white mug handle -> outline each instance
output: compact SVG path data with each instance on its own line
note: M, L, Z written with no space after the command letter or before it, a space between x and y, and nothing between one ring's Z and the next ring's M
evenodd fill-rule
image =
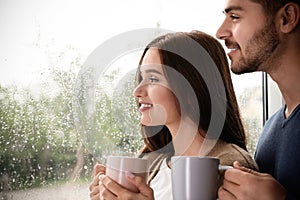
M219 165L219 168L218 166L219 171L224 171L229 169L233 169L233 167L231 166L223 165Z

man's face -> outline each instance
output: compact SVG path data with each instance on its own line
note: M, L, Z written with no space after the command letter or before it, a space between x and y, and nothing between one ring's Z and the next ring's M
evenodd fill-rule
M266 65L268 60L279 43L279 40L273 20L268 19L265 14L262 6L249 0L226 0L225 8L224 10L225 18L223 23L220 27L216 34L217 37L224 40L227 47L231 51L227 54L231 60L231 69L234 73L239 74L256 71L266 71Z

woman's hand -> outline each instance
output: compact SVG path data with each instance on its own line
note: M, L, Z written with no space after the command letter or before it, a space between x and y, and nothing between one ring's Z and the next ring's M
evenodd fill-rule
M138 193L132 192L126 189L120 185L104 175L100 175L100 199L111 200L154 200L154 196L152 188L149 187L145 182L144 178L137 176L129 172L126 172L126 178L137 187L139 191Z
M100 164L96 164L94 167L94 177L92 182L89 187L90 195L90 199L93 200L100 200L100 191L99 180L100 182L99 176L101 175L105 175L106 173L106 168L105 166Z

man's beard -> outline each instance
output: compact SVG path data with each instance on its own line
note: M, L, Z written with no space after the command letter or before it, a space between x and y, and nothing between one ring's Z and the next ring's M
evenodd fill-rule
M238 60L232 60L231 67L231 71L236 74L240 74L252 72L262 70L258 67L262 67L262 64L266 64L266 62L272 55L272 54L278 45L280 41L279 42L278 34L275 27L275 24L270 20L268 24L263 28L259 31L256 32L250 40L249 39L243 54L240 49L238 44L232 44L233 46L237 46L240 51L241 55ZM231 43L229 40L227 43Z

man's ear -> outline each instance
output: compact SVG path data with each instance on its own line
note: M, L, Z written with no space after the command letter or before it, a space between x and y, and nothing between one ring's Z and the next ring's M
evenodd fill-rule
M288 33L292 31L298 26L299 26L300 16L300 8L298 4L291 2L292 3L287 3L285 6L280 9L280 17L281 21L280 22L280 30L284 33Z

